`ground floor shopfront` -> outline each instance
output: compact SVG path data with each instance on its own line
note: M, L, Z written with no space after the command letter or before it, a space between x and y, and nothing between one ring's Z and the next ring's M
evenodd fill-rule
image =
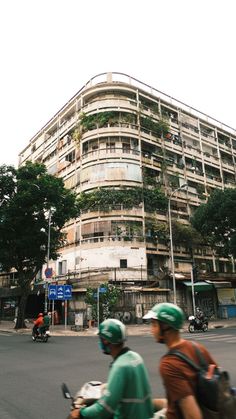
M236 317L236 290L232 287L230 283L218 283L202 281L194 284L194 290L190 281L182 281L177 287L177 304L181 306L185 313L186 317L193 313L193 305L200 307L209 319L226 319ZM125 287L122 291L120 299L114 308L114 316L128 324L142 322L142 317L154 304L167 301L172 303L174 298L172 289L167 288L129 287ZM48 310L54 312L54 323L64 323L66 318L67 323L72 325L75 324L76 315L80 314L83 318L83 324L92 319L90 311L85 302L86 288L73 289L72 298L66 305L64 301L48 302ZM0 318L13 320L16 316L20 295L20 288L7 289L0 288ZM38 313L44 310L45 298L45 289L43 285L38 285L33 288L27 302L26 311L26 318L32 319L36 317Z

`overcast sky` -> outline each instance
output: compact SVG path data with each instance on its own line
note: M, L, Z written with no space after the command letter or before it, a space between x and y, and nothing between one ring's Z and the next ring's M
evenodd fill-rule
M236 129L236 87L235 83L236 73L235 47L236 33L236 26L235 22L236 10L235 0L84 0L0 0L0 23L1 55L0 78L1 134L0 164L18 164L18 155L42 126L92 77L101 72L114 71L126 73L202 111Z

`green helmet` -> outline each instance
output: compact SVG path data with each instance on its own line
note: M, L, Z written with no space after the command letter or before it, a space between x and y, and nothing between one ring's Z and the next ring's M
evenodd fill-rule
M126 338L126 333L125 326L123 323L116 319L106 319L106 320L102 322L99 326L99 330L98 335L103 338L107 340L109 342L113 344L118 344L124 342Z
M142 318L145 319L155 319L167 324L172 328L177 330L181 329L184 321L184 314L181 308L174 304L170 303L159 303L152 307L152 309Z

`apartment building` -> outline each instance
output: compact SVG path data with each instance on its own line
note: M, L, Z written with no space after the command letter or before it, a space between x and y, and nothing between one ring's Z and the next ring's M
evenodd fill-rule
M66 186L81 195L81 214L65 226L67 240L58 260L52 263L56 280L65 277L78 284L108 281L130 287L155 288L161 299L172 299L172 283L168 231L169 221L167 212L157 198L156 191L161 189L170 204L171 218L187 225L195 208L205 201L214 188L235 187L236 173L236 131L220 122L136 79L121 73L104 73L90 79L42 128L30 141L20 155L19 165L24 164L27 160L42 162L47 166L48 172L63 179ZM199 269L201 281L208 279L208 287L202 284L202 288L209 292L217 282L218 299L222 288L227 295L224 300L236 297L232 285L236 279L234 261L227 259L216 259L211 249L206 247L194 248L194 260ZM183 297L189 289L192 257L188 248L173 243L177 289L177 302L183 301ZM187 188L181 187L187 183Z

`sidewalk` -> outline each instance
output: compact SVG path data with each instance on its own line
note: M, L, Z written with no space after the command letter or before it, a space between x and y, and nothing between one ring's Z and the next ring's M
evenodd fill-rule
M90 328L82 330L72 330L70 325L55 325L50 327L51 336L97 336L97 328L95 327ZM14 327L15 325L13 321L0 320L0 333L28 334L31 334L33 325L32 323L27 323L27 329L21 329L15 330ZM139 324L127 325L127 335L129 336L150 335L150 324ZM236 318L226 320L224 319L213 320L209 322L209 330L220 328L231 327L236 327ZM188 326L189 322L185 322L183 329L184 332L188 331Z

